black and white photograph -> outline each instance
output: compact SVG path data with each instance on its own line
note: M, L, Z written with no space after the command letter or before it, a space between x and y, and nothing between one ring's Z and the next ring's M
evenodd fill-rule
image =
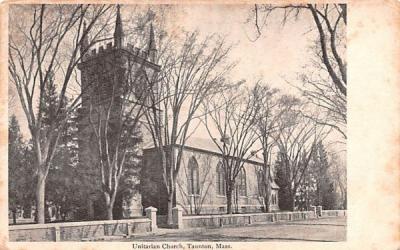
M347 95L348 72L347 67L347 21L351 18L347 3L290 3L204 4L200 3L150 4L140 3L90 4L77 2L71 4L29 3L8 5L8 70L8 242L129 242L132 249L207 249L230 248L233 242L347 242L348 222L347 175Z

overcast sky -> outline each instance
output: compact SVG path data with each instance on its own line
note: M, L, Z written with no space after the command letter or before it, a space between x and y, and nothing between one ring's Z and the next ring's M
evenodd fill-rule
M296 78L297 73L301 73L303 67L309 62L311 54L308 47L316 38L316 32L313 28L312 21L308 13L304 13L295 21L290 21L286 25L282 25L281 20L281 15L271 15L266 27L264 27L262 35L257 40L253 41L255 37L255 26L251 23L246 22L250 11L253 5L177 5L172 7L171 13L167 18L167 25L171 30L180 25L184 30L191 31L197 30L203 35L208 35L212 33L216 33L226 37L226 42L236 44L230 54L231 59L238 62L238 64L231 74L232 79L237 80L245 79L250 84L261 78L267 83L274 87L279 88L284 92L289 93L296 93L295 88L286 83L287 81L294 85L298 85ZM26 119L21 111L19 103L15 105L14 110L10 110L11 113L16 113L19 119L23 133L26 137L30 137L27 126ZM124 6L122 8L122 17L127 19L131 8ZM203 128L199 128L197 133L193 136L204 137L208 136ZM157 26L155 30L157 33Z
M199 29L202 33L213 32L226 35L226 41L238 44L231 53L232 59L240 61L233 73L233 77L239 79L243 78L251 82L262 76L267 82L275 87L284 88L291 91L283 81L283 77L293 80L296 73L301 71L301 67L307 63L308 59L307 47L310 41L315 40L315 32L309 32L311 26L308 13L304 15L296 22L290 22L286 25L282 26L280 16L271 16L268 26L264 29L261 37L255 41L250 41L255 38L255 26L250 23L246 23L249 13L253 5L197 5L199 6L180 7L182 14L179 18L181 24L188 30Z

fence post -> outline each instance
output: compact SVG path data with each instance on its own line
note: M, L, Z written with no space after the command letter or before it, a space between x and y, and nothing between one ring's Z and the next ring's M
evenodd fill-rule
M314 214L314 217L317 218L318 217L317 212L317 207L315 206L311 206L311 208Z
M182 208L178 206L179 207L174 207L172 210L173 223L174 227L179 229L183 228L183 222L182 213L183 209Z
M317 211L317 215L318 217L322 217L322 206L317 206L317 210L315 211Z
M151 231L153 231L157 229L157 208L153 207L149 207L145 209L145 211L146 217L150 219L151 221Z
M55 241L57 242L61 241L60 229L61 228L57 225L54 226L55 234Z
M128 237L131 236L134 230L133 227L133 223L129 223L128 221L127 226L127 235Z

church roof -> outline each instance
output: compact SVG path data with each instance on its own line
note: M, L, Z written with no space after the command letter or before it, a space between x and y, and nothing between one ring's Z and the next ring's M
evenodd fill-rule
M201 152L216 154L221 155L221 152L215 142L210 139L195 137L191 137L186 141L185 146L185 148L197 151L203 151ZM257 154L253 156L248 158L248 161L251 161L256 163L261 164L263 163L263 159L257 156ZM144 150L154 148L154 144L150 143L144 146ZM174 146L180 146L178 145L180 144L176 145ZM220 143L219 141L216 143Z

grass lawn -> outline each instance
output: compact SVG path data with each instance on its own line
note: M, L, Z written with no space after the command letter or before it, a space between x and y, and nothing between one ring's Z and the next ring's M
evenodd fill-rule
M155 233L122 240L134 242L139 241L222 241L307 241L346 241L346 217L336 217L334 218L327 218L303 221L283 222L264 224L258 224L241 227L228 227L211 229L207 228L181 229L160 229Z

